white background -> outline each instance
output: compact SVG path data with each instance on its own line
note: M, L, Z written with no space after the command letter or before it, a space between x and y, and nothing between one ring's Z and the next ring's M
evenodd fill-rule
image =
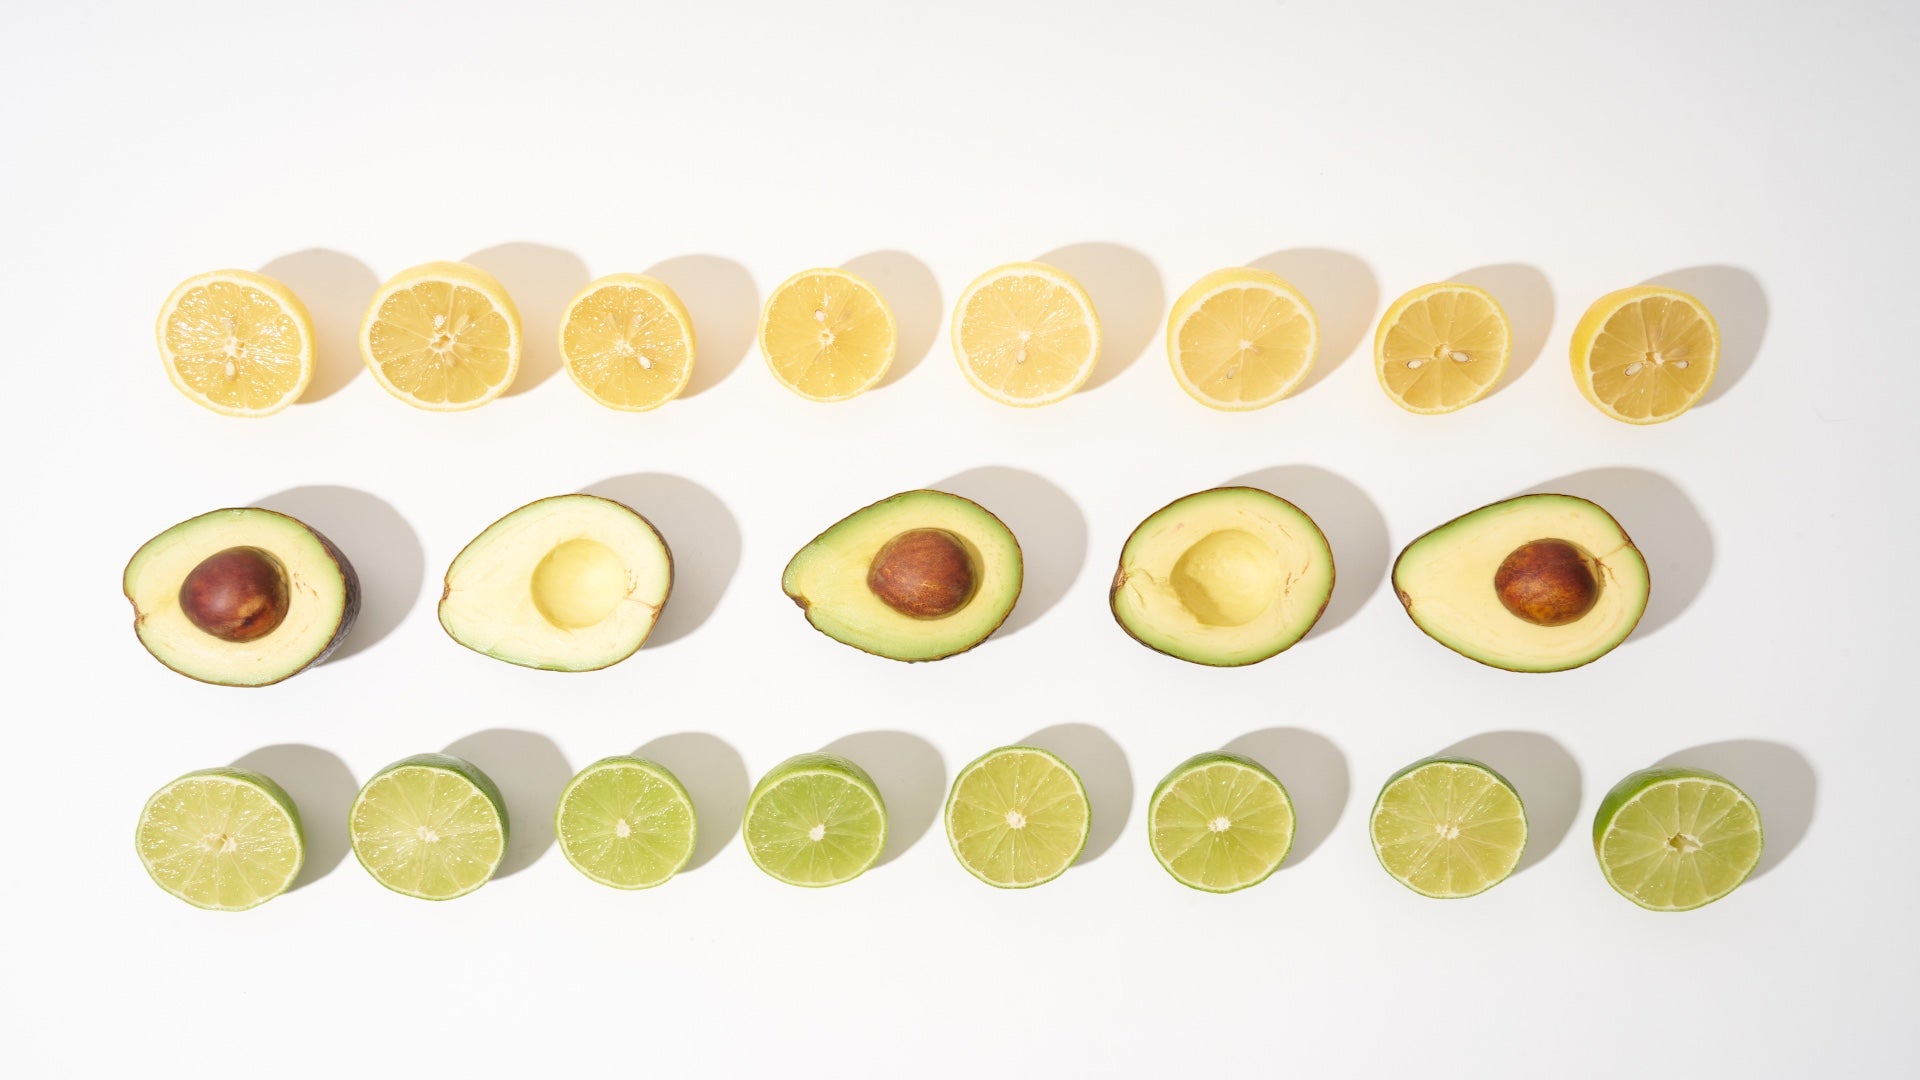
M11 9L0 45L0 302L5 309L5 874L0 1067L15 1075L558 1075L590 1065L631 1074L1062 1075L1889 1075L1915 1068L1914 1013L1913 698L1915 100L1920 14L1906 4L1098 5L1028 3L713 6L52 4ZM1481 504L1538 487L1596 498L1640 541L1654 572L1649 616L1625 647L1581 671L1524 677L1475 666L1418 634L1382 582L1391 554L1423 530ZM135 644L118 573L140 542L186 516L251 503L294 512L339 542L360 568L367 604L340 658L277 688L204 687L165 671ZM439 574L485 524L531 499L584 488L629 500L663 529L682 571L664 622L645 650L611 670L577 677L518 669L458 648L435 625ZM1206 670L1147 652L1111 624L1104 587L1127 531L1173 497L1241 477L1299 502L1332 537L1340 583L1325 620L1298 648L1245 671ZM812 632L776 586L788 555L839 516L891 492L930 484L974 497L1007 519L1028 551L1028 590L1008 627L972 654L917 667L867 657ZM1668 758L1721 769L1756 796L1770 833L1760 873L1727 901L1686 916L1642 913L1602 883L1586 836L1600 795L1624 773ZM410 411L359 370L352 330L378 279L430 258L468 258L501 276L525 313L529 355L513 395L467 415ZM196 912L147 882L129 840L143 798L179 772L241 760L284 781L310 821L310 866L299 889L244 916ZM179 397L154 358L151 319L178 279L223 265L267 270L297 289L317 318L321 368L308 401L266 421L222 419ZM344 852L344 810L357 784L393 758L451 746L503 786L517 827L506 875L467 899L435 906L384 892ZM1462 741L1517 780L1534 820L1534 850L1512 880L1468 902L1422 900L1380 872L1366 843L1365 808L1393 769ZM1320 309L1327 349L1302 393L1249 416L1209 413L1176 389L1159 342L1167 303L1206 270L1253 261L1292 276ZM1112 348L1085 393L1033 413L991 404L961 380L944 337L952 297L987 266L1045 255L1085 278ZM1095 804L1086 861L1043 890L997 893L957 867L934 819L956 766L1037 732L1083 771ZM1610 289L1665 275L1715 306L1727 350L1706 403L1674 424L1639 430L1601 417L1570 383L1565 342L1585 304ZM1225 744L1262 757L1294 791L1303 830L1290 865L1259 889L1217 898L1172 883L1145 849L1144 798L1175 762ZM845 888L803 892L758 874L735 835L749 780L792 753L834 745L874 771L892 808L896 842L879 868ZM600 409L556 371L551 331L563 301L593 275L650 268L684 293L702 340L692 394L647 416ZM574 768L644 745L688 780L703 818L695 869L640 895L590 885L551 846L547 814ZM1513 313L1520 344L1507 385L1463 413L1423 419L1391 406L1369 370L1373 319L1403 289L1477 269ZM805 403L774 383L750 341L760 300L791 271L845 263L873 277L900 317L903 356L883 388L840 406Z

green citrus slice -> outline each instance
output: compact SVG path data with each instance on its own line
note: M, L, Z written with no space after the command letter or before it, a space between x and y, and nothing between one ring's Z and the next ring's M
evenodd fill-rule
M1596 854L1607 882L1622 895L1647 910L1689 911L1724 897L1742 883L1758 863L1765 842L1759 812L1752 800L1733 783L1709 771L1680 768L1656 768L1633 773L1609 790L1596 815L1593 833Z
M1475 895L1497 884L1513 872L1527 843L1528 830L1522 802L1512 785L1486 765L1465 759L1435 758L1413 764L1393 776L1382 789L1372 812L1370 828L1374 851L1387 873L1417 893L1433 898L1456 898Z
M1290 797L1277 777L1253 760L1228 752L1208 752L1192 757L1169 773L1154 790L1148 809L1149 842L1156 859L1176 880L1195 889L1218 893L1231 892L1263 882L1282 864L1293 843L1296 821Z
M633 756L611 756L587 766L563 789L555 815L555 837L564 856L580 872L595 882L621 889L646 889L665 882L684 866L693 853L696 834L695 810L689 794L672 773L661 765Z
M1090 805L1084 788L1076 772L1055 754L1034 747L1012 746L990 751L962 769L954 782L945 810L946 831L955 856L966 870L985 883L1002 888L1027 888L1053 880L1075 863L1084 848L1090 830Z
M815 752L792 757L765 775L749 795L742 831L747 851L757 866L771 876L789 884L810 887L837 885L857 877L876 862L885 845L888 819L879 790L867 773L847 758Z
M355 856L379 883L396 892L419 899L446 900L470 893L491 879L505 854L509 824L502 796L491 780L471 763L445 754L421 754L392 764L373 777L358 793L349 813L349 836Z
M252 908L288 890L304 862L304 839L298 811L289 795L267 776L241 769L217 768L186 774L163 787L144 804L136 831L136 849L148 873L161 888L198 908L235 911Z

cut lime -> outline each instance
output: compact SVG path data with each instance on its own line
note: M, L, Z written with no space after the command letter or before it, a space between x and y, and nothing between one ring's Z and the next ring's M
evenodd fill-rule
M672 773L661 765L633 756L612 756L591 764L574 777L562 792L555 816L555 837L567 861L593 881L621 889L640 889L662 884L683 867L693 853L696 833L695 811L690 796Z
M483 886L496 872L507 848L508 820L502 796L491 780L470 762L444 754L421 754L396 762L374 776L360 791L349 812L349 836L355 856L380 884L405 896L442 901L463 895Z
M1393 776L1382 789L1372 813L1370 828L1375 853L1388 874L1416 892L1435 899L1472 896L1494 886L1512 873L1526 845L1528 830L1522 802L1512 785L1483 763L1457 758L1434 758L1413 764Z
M961 865L982 882L1002 888L1027 888L1053 880L1075 863L1084 848L1090 829L1090 804L1078 775L1062 759L1047 751L1025 745L993 749L961 770L953 785L945 812L947 836Z
M1292 845L1295 831L1294 811L1288 793L1275 776L1252 759L1225 751L1199 754L1176 767L1154 790L1148 809L1149 842L1156 859L1178 882L1208 892L1232 892L1262 882L1282 864Z
M190 773L171 782L154 794L143 807L136 832L136 847L143 864L154 881L169 893L199 908L234 911L252 908L288 890L304 862L304 838L297 808L286 792L266 775L234 768L217 768Z
M1760 860L1764 838L1759 812L1750 798L1729 780L1701 769L1656 768L1633 773L1614 786L1600 804L1593 828L1594 847L1604 876L1617 892L1644 908L1659 911L1683 911L1701 907L1730 893L1745 880Z
M825 753L809 753L790 758L765 775L751 792L744 815L743 835L750 857L763 871L782 882L807 887L830 886L852 880L874 864L884 847L887 834L886 810L878 788L864 770L847 758Z

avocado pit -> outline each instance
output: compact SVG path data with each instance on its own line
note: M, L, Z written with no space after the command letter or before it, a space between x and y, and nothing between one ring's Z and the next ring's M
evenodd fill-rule
M1494 588L1502 605L1514 616L1532 624L1547 627L1561 626L1578 620L1594 608L1601 588L1591 557L1577 546L1562 539L1533 540L1514 549L1502 562L1494 575Z
M286 571L278 559L258 547L242 546L224 549L204 559L183 579L178 595L179 608L192 625L211 636L232 643L252 643L279 628L289 611L289 593Z
M964 606L974 595L978 583L972 557L964 542L945 529L925 528L906 531L891 538L876 552L868 568L867 588L892 610L911 617L927 619L946 617Z

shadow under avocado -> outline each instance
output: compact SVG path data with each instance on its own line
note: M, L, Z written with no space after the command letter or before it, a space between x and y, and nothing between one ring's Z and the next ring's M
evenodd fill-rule
M1253 759L1279 778L1293 805L1296 821L1294 843L1280 871L1299 865L1320 848L1336 826L1350 797L1350 775L1344 755L1333 742L1317 733L1294 727L1274 727L1244 734L1227 743L1222 749Z
M547 737L527 731L508 729L489 729L458 739L443 751L470 762L488 776L501 791L507 810L510 843L495 877L507 877L535 863L554 842L553 819L560 795L574 774L556 744Z
M1020 745L1032 746L1049 751L1064 760L1079 776L1088 796L1091 818L1088 838L1078 864L1090 863L1108 851L1123 832L1134 802L1132 774L1123 750L1110 736L1098 728L1082 723L1066 723L1045 728L1020 741Z
M1101 329L1100 355L1083 391L1102 387L1120 375L1159 338L1165 319L1166 298L1161 276L1150 258L1133 248L1110 242L1088 242L1064 246L1039 256L1034 260L1062 270L1082 285L1092 301Z
M668 599L645 645L649 648L678 641L705 623L717 607L740 563L742 540L737 521L721 500L705 487L683 478L665 473L638 473L609 478L583 488L583 493L611 499L633 509L656 527L673 555L673 579Z
M1059 603L1068 593L1083 569L1088 553L1088 523L1078 506L1064 490L1037 474L1006 466L985 466L954 475L934 485L936 489L973 500L1002 520L1013 533L1021 548L1023 569L1021 597L995 636L1009 636L1025 628Z
M305 863L291 888L297 890L327 875L341 863L349 850L348 814L359 789L350 770L337 755L316 747L298 744L278 744L254 750L233 762L233 767L262 773L280 785L293 800L299 812L306 849Z
M569 302L589 283L590 275L583 261L571 252L538 243L512 242L477 251L462 260L497 277L514 303L522 323L520 369L503 396L514 396L535 388L562 369L558 343L559 322Z
M635 755L663 766L681 782L694 802L696 819L696 842L694 851L682 872L698 869L712 860L738 834L751 784L745 765L739 753L721 738L704 732L684 732L656 737L634 751Z
M1522 802L1528 825L1527 844L1514 872L1526 871L1556 849L1569 833L1579 812L1583 791L1580 767L1563 745L1551 737L1537 732L1509 730L1485 733L1462 740L1441 751L1441 756L1470 758L1491 768L1515 787Z
M1379 286L1368 263L1351 253L1323 248L1301 248L1276 251L1253 261L1247 265L1278 274L1299 290L1314 310L1320 326L1320 345L1317 361L1291 396L1296 396L1318 386L1364 342L1370 341L1379 302Z
M917 367L932 350L937 340L945 315L938 281L930 268L912 255L894 250L881 250L862 255L843 264L843 269L866 280L879 291L893 314L897 332L896 357L879 387L892 386Z
M1759 810L1764 839L1763 851L1750 878L1765 876L1798 847L1810 828L1817 800L1817 776L1809 759L1787 744L1757 739L1740 739L1700 745L1668 755L1656 764L1662 767L1680 766L1704 769L1719 774L1746 793Z
M312 380L299 402L308 403L324 400L345 387L366 368L359 344L361 324L370 300L380 283L373 270L352 256L337 251L315 248L283 255L261 267L260 272L283 283L297 295L310 314L315 334L315 368Z
M1231 479L1228 484L1255 487L1292 502L1313 519L1326 536L1335 564L1334 590L1313 633L1317 635L1344 625L1365 606L1384 580L1392 553L1386 523L1380 510L1356 484L1329 470L1313 465L1285 465L1259 470Z
M842 737L822 748L824 752L846 757L866 771L880 790L887 813L888 834L886 845L875 866L889 864L918 842L942 811L948 790L944 761L938 750L925 739L901 731L869 731Z
M1521 262L1481 266L1456 274L1447 280L1480 287L1491 294L1508 316L1512 335L1509 366L1501 381L1488 396L1500 393L1523 377L1542 354L1553 324L1555 301L1550 281L1539 268Z
M696 343L694 368L681 397L694 397L716 386L737 368L754 342L760 314L757 286L746 268L733 260L707 253L674 257L655 264L644 272L668 285L685 305L694 325Z
M1765 290L1755 276L1743 268L1725 265L1704 265L1669 272L1650 279L1645 283L1681 290L1698 298L1713 315L1721 336L1721 351L1714 379L1699 403L1710 406L1734 388L1751 371L1763 343L1769 320L1769 306Z
M254 505L296 518L334 543L351 563L360 582L361 607L352 629L328 662L338 662L356 654L385 638L405 620L420 596L425 574L424 551L415 532L389 503L363 491L338 485L316 485L293 488L255 501Z

